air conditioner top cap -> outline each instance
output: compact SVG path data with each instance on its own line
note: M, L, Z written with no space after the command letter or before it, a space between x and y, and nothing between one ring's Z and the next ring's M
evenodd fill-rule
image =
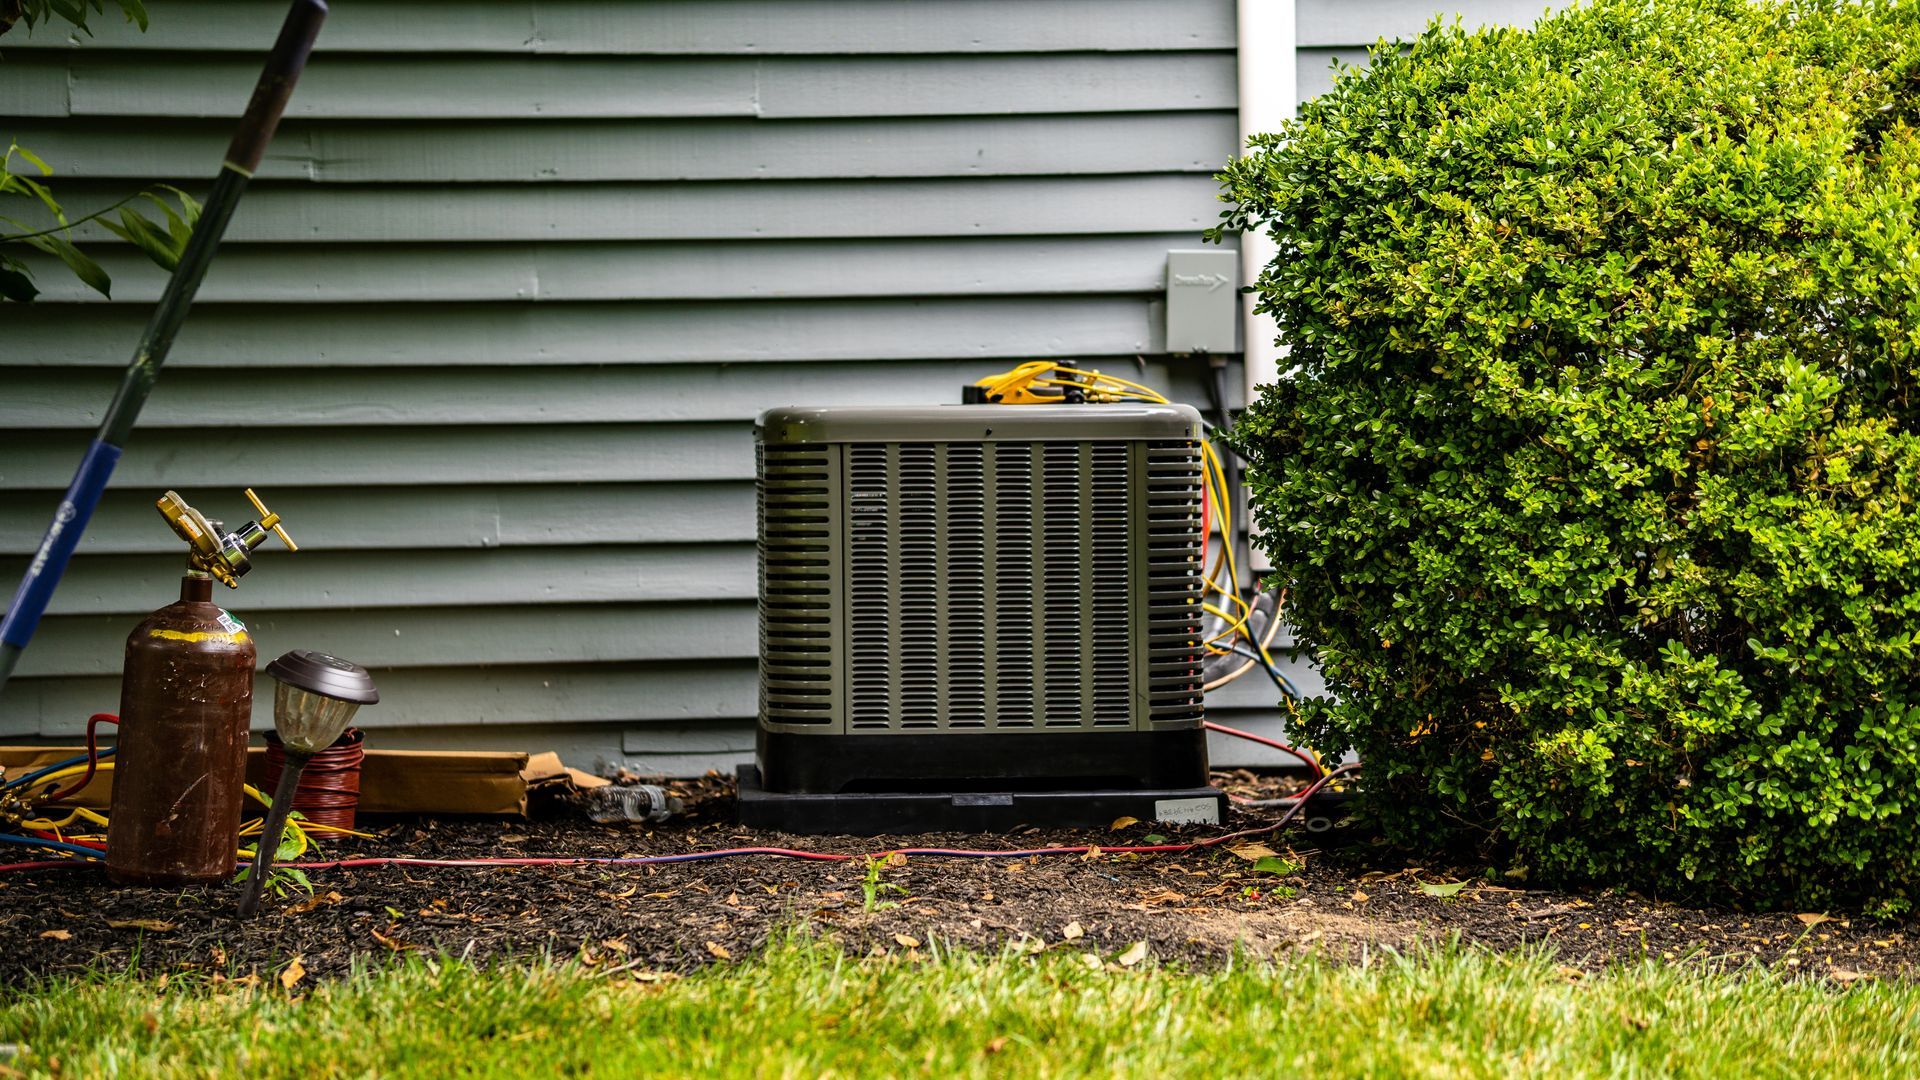
M765 443L777 445L868 442L1025 441L1103 439L1199 439L1202 434L1201 415L1189 405L1125 404L1029 405L792 406L769 409L758 418L755 435Z

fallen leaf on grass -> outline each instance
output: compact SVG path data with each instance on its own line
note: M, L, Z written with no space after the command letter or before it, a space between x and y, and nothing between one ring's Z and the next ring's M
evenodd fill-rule
M1137 941L1130 946L1117 957L1117 962L1124 967L1135 966L1147 958L1148 952L1148 944L1144 941Z
M1254 862L1264 857L1278 857L1278 852L1264 844L1256 842L1248 842L1228 848L1231 853L1250 862Z
M1081 925L1076 920L1066 925L1062 932L1063 939L1068 940L1072 940L1077 939L1083 936L1084 930Z
M1419 882L1419 888L1422 893L1429 896L1441 898L1449 898L1460 892L1467 885L1466 881L1445 883Z
M1364 903L1370 900L1370 895L1363 891L1356 889L1352 894L1351 900L1356 903Z
M1009 1037L1002 1035L989 1040L985 1047L986 1054L996 1054L1002 1051L1009 1041Z
M1139 819L1131 816L1122 816L1114 820L1110 826L1110 831L1119 831L1134 825L1139 824Z
M177 923L156 919L131 919L129 920L109 920L107 924L110 928L117 929L133 928L159 932L171 931L177 928Z
M880 861L880 865L885 868L893 868L906 865L908 861L907 855L897 851L886 854Z
M306 973L301 957L296 955L279 974L278 981L284 990L289 990L303 978Z
M704 943L707 951L717 958L725 960L731 958L731 954L726 948L715 942L708 941Z
M893 940L903 947L910 949L918 948L922 943L919 939L910 935L902 933L894 933Z
M1091 861L1099 859L1102 853L1099 847L1090 845L1081 857L1083 861Z
M1823 913L1799 913L1794 917L1803 924L1809 927L1815 926L1831 920L1831 916Z
M39 935L40 938L61 941L66 941L71 939L73 935L70 931L63 929L56 929L44 931Z

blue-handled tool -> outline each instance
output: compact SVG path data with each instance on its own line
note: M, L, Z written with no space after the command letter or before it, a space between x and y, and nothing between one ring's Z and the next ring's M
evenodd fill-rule
M0 623L0 690L4 687L36 629L65 570L183 322L237 204L260 161L307 60L328 10L325 0L294 0L180 259L152 315L118 389Z

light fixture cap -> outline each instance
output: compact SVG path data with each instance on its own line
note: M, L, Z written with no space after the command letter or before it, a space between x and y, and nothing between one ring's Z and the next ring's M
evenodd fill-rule
M312 650L296 649L283 654L267 665L266 672L280 682L323 696L363 705L376 704L379 700L379 695L367 670L352 662Z

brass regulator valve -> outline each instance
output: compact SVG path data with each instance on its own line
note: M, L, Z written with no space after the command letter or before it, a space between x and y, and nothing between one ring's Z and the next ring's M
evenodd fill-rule
M270 533L278 536L290 551L299 551L298 547L282 526L280 515L270 512L250 487L243 492L260 515L259 520L250 522L231 532L223 532L218 523L211 521L191 506L176 491L168 490L156 502L156 508L174 530L190 547L188 562L191 569L207 574L231 588L237 588L239 578L251 570L251 552L262 544Z

